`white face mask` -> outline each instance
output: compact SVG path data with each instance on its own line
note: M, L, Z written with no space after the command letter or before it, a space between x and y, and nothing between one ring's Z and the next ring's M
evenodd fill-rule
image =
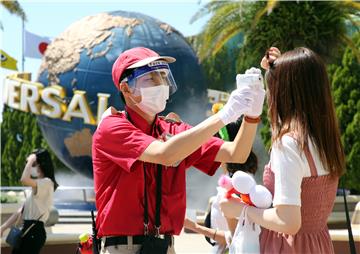
M35 178L39 177L38 168L36 167L32 167L31 170L31 175L34 179Z
M160 86L156 86L144 88L140 88L141 98L141 102L136 105L144 112L148 114L153 116L161 112L165 109L166 105L166 102L169 98L169 86L165 85L158 85Z

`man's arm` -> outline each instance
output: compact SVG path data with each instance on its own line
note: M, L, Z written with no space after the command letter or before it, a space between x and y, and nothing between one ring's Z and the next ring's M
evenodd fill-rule
M165 142L153 141L145 150L142 154L139 159L143 161L154 163L159 163L168 166L174 165L175 163L184 159L200 147L204 143L212 137L218 130L224 126L224 124L217 114L210 117L194 127L185 131L174 136L170 139Z
M214 135L217 131L225 125L238 119L244 113L251 111L254 103L256 94L250 87L244 87L234 90L231 94L228 101L222 110L216 114L208 118L199 124L192 128L176 135L172 138L165 142L153 141L144 151L139 158L140 160L153 163L156 163L168 166L173 165L179 161L184 160L187 156L191 154Z
M253 123L249 123L243 120L240 128L233 142L224 142L216 156L215 161L223 162L245 163L250 153L256 134L257 126L259 124Z
M253 89L249 87L243 87L237 89L231 93L228 101L222 110L202 122L196 126L175 136L166 142L154 141L147 147L139 158L140 160L153 163L157 163L169 166L173 165L177 162L182 160L192 153L208 140L221 128L228 123L236 121L240 116L246 113L250 113L250 115L257 116L261 114L265 93L264 89ZM246 161L251 149L252 143L256 133L256 124L244 123L234 141L225 146L217 157L217 161L224 162L232 161L237 162Z

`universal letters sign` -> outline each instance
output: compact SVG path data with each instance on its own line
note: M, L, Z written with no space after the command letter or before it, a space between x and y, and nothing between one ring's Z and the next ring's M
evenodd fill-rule
M65 103L66 92L64 88L58 85L54 85L46 87L42 84L38 82L30 82L30 74L26 73L21 73L8 76L5 80L4 99L5 104L12 108L26 112L30 112L37 115L43 115L55 119L61 119L70 122L74 118L82 118L85 124L97 125L100 120L101 116L108 106L108 99L111 94L97 93L98 100L97 111L97 118L95 118L89 106L86 96L86 91L76 90L75 89L74 94L69 103Z

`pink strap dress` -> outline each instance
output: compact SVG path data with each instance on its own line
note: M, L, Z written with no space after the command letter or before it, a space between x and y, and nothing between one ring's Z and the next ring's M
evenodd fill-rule
M260 252L268 254L287 253L293 253L306 254L311 253L318 254L322 253L327 254L335 253L329 233L327 225L327 219L332 211L336 194L338 183L338 178L328 175L318 176L315 164L312 156L309 150L305 149L305 153L311 172L311 176L303 178L301 186L301 212L302 224L299 232L295 235L288 235L263 228L260 237ZM263 180L264 184L274 196L274 174L269 164L264 169Z

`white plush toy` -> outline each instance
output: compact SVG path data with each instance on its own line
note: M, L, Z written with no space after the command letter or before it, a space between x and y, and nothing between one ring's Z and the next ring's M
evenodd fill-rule
M269 190L265 187L261 185L257 185L254 179L248 174L242 171L237 171L231 178L225 175L220 178L218 183L223 188L227 189L226 198L231 198L232 194L236 194L240 195L241 200L245 203L259 208L269 208L272 203L272 196Z

